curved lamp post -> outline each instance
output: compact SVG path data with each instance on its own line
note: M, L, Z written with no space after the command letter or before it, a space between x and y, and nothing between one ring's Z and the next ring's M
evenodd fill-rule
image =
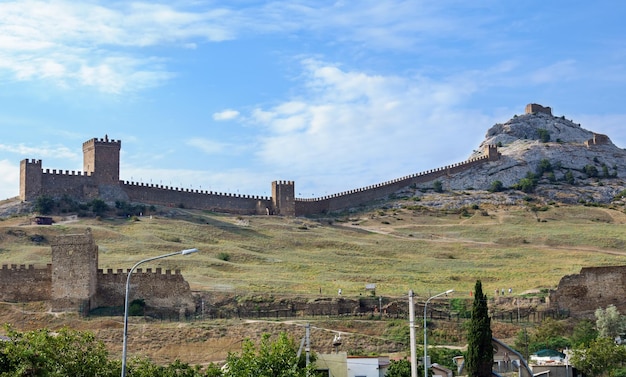
M444 295L446 295L453 292L455 290L451 289L433 296L427 299L424 305L424 316L423 320L424 326L424 357L423 361L424 367L424 377L428 377L428 370L429 366L427 350L427 306L431 299Z
M130 280L132 272L141 264L147 262L172 256L179 255L185 255L197 252L199 249L193 248L191 249L187 249L180 251L166 254L155 257L145 259L138 262L129 270L127 277L125 292L125 305L124 318L123 341L122 368L121 373L121 377L126 377L126 365L127 343L128 319L129 304L129 300Z

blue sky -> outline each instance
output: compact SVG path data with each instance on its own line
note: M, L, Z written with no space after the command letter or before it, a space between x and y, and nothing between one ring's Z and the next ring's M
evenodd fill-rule
M122 140L121 179L222 192L270 196L272 180L294 180L299 197L316 197L376 183L465 160L477 148L489 127L523 113L526 103L539 103L595 132L607 134L617 146L626 147L626 31L626 3L611 1L582 2L560 1L319 1L118 1L0 1L0 199L16 196L19 190L19 161L26 158L42 159L44 169L82 170L82 142L95 137Z

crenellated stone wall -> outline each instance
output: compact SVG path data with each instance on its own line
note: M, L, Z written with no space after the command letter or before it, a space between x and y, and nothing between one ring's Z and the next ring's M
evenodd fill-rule
M194 313L195 305L188 282L184 279L179 269L173 272L168 269L163 273L161 268L156 268L154 273L150 267L144 271L140 267L133 272L130 282L129 300L144 299L147 306L163 311L170 311L178 313L182 309L187 313ZM115 272L111 269L107 269L106 273L102 270L98 270L98 283L96 296L94 300L97 307L111 307L124 305L126 280L129 270L124 271L119 269Z
M94 241L90 229L83 234L57 236L52 242L52 263L45 268L37 268L30 266L3 265L0 271L0 300L15 302L48 301L53 311L77 311L85 313L92 309L111 306L124 307L127 272L107 270L106 274L98 266L98 248ZM161 311L168 311L178 313L194 313L195 303L188 283L177 269L173 274L169 269L164 273L158 267L156 271L136 269L131 277L130 299L142 298L148 307Z
M0 301L14 302L27 301L42 301L50 299L52 288L51 280L52 268L50 264L43 268L37 268L32 265L24 266L26 265L2 265L0 272Z
M381 199L405 187L435 180L441 177L453 175L480 164L498 160L500 156L496 146L492 145L486 147L481 157L382 183L319 198L307 199L295 199L295 183L291 181L272 181L272 197L217 193L209 191L184 189L165 186L124 181L119 181L119 170L121 141L111 140L107 136L103 139L91 139L83 144L84 172L43 169L41 160L22 160L20 164L20 198L24 201L33 201L43 195L58 198L69 196L76 200L89 200L100 198L110 202L119 200L149 204L190 208L246 215L272 214L286 216L300 216L326 213L357 207L373 200Z

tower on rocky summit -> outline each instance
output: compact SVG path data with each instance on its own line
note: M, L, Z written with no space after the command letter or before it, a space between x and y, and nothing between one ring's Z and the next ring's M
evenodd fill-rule
M121 140L109 140L106 134L104 139L98 139L94 138L83 143L83 171L92 175L96 180L98 184L119 184L120 158Z
M532 103L534 104L530 104L526 105L525 112L527 114L540 113L544 113L548 115L552 116L551 108L549 107L545 107L541 105Z

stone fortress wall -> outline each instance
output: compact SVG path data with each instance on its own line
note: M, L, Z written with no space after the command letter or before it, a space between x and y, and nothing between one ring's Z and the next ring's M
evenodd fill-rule
M400 178L370 186L313 199L301 199L295 197L295 183L291 181L272 181L272 197L220 193L203 190L182 189L160 185L123 181L119 181L119 171L121 140L109 140L106 135L103 139L92 139L83 143L84 171L69 171L42 169L42 160L30 159L22 160L20 164L20 200L30 202L43 195L58 198L68 196L76 200L88 200L99 198L111 202L117 200L169 206L177 206L236 214L257 215L270 214L288 216L299 216L320 214L357 207L371 201L381 199L401 189L414 184L422 184L469 169L476 165L498 160L500 156L496 146L487 146L481 157Z
M45 268L36 268L32 265L14 265L2 265L0 272L0 300L9 302L28 301L42 301L49 300L52 296L52 265L48 264Z
M125 271L118 269L115 273L110 269L105 272L98 268L98 247L95 243L89 229L83 234L56 236L51 242L52 256L52 263L43 268L36 268L32 266L3 265L0 271L0 300L11 302L49 301L54 311L79 311L84 313L99 307L120 307L124 305L126 280L129 269ZM151 268L144 271L140 269L135 270L131 278L130 301L143 298L147 306L160 310L188 313L195 313L195 303L188 282L184 280L179 270L173 272L169 270L163 271L159 267L153 272Z
M626 302L623 297L626 297L626 266L607 266L605 267L586 267L582 268L579 274L573 274L562 277L558 285L557 289L551 292L549 301L552 307L559 310L567 311L581 317L593 319L595 310L599 308L605 308L613 304L622 313L626 313Z

